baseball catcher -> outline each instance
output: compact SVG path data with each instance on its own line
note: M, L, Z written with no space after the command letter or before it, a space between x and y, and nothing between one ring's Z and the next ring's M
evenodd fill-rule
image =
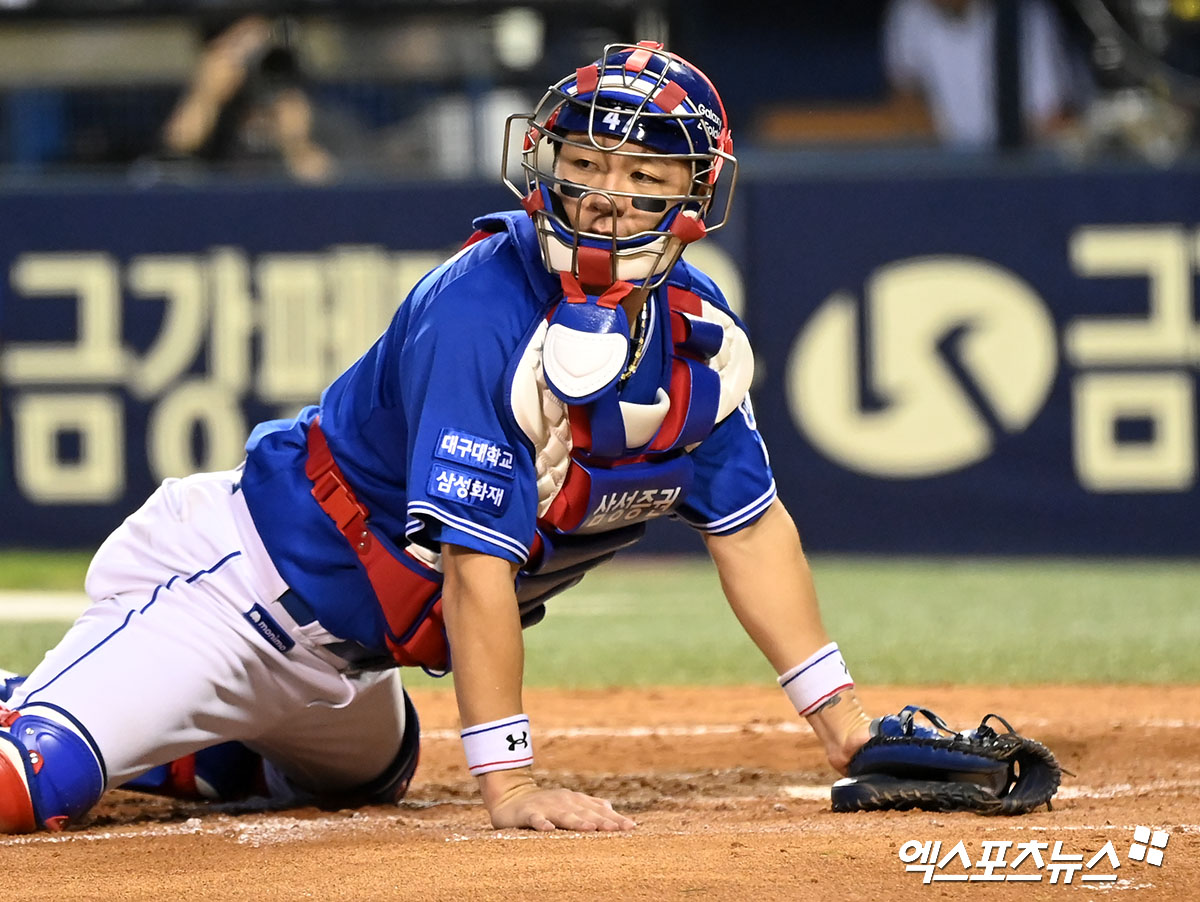
M755 362L749 335L714 280L682 257L686 247L725 225L738 167L724 105L708 76L655 41L613 45L551 86L533 111L508 118L501 173L520 206L479 217L463 247L419 281L371 347L294 417L259 423L237 468L168 479L110 535L92 561L85 586L94 604L7 698L0 697L0 833L62 828L80 821L107 790L121 786L178 797L225 800L266 791L273 804L396 804L418 765L419 725L400 673L408 667L454 677L463 753L494 828L632 830L636 823L602 798L542 783L534 768L538 741L523 704L524 628L537 625L550 601L642 538L651 519L673 517L700 533L732 611L778 675L779 685L840 773L871 732L846 661L822 623L814 581L795 524L781 500L749 397Z
M872 721L872 736L849 761L847 777L834 783L831 794L834 812L889 810L970 811L987 815L1012 815L1028 813L1045 803L1048 809L1060 783L1062 769L1051 751L1041 743L1018 734L1004 717L988 713L975 730L953 731L940 716L927 709L911 705L894 714ZM922 715L929 725L917 722L917 715Z

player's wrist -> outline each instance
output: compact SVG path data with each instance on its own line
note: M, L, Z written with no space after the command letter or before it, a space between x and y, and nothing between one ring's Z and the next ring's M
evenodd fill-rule
M836 643L830 642L803 661L779 676L778 681L799 714L805 717L822 743L831 766L843 773L851 756L869 737L870 721L856 695L852 677Z
M841 773L845 773L847 765L854 754L870 737L871 720L865 711L853 687L838 693L821 708L809 715L806 719L821 742L831 766Z
M474 777L492 772L510 770L529 767L534 761L529 719L525 714L516 714L504 718L464 727L460 733L469 770Z
M807 718L826 705L839 693L854 687L854 683L836 642L829 642L806 659L778 676L778 682L800 715Z
M482 799L489 812L495 812L513 798L537 788L531 774L532 746L528 717L522 713L509 717L465 727L460 733L470 773L478 778Z

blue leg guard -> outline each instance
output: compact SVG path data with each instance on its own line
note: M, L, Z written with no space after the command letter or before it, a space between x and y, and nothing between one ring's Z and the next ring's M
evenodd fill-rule
M238 742L226 742L199 751L154 768L123 784L122 788L187 800L236 801L255 795L266 795L262 757Z
M406 793L419 761L419 719L411 700L405 692L405 731L396 755L384 772L367 784L350 789L327 792L303 788L292 782L280 769L240 743L231 741L203 749L154 768L122 784L120 788L191 801L238 801L258 795L280 805L314 804L334 808L358 807L370 804L397 804Z
M104 790L106 778L102 757L84 727L65 711L52 705L36 704L19 711L0 710L0 832L28 832L41 827L59 831L68 823L81 817L98 801Z
M0 704L7 703L19 686L25 681L26 677L10 674L7 672L0 672Z

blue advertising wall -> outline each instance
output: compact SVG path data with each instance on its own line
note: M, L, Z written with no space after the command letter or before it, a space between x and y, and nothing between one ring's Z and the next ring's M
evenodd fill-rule
M753 401L783 496L811 550L935 553L1197 554L1197 373L1200 351L1194 292L1200 249L1200 174L1139 171L743 179L730 227L689 250L689 257L718 276L751 328L759 358ZM0 546L94 546L166 476L233 466L255 420L292 413L309 401L378 334L409 287L469 235L472 215L512 205L496 185L380 185L315 189L285 187L97 188L0 194L0 470ZM680 527L655 529L645 550L696 550L696 539Z
M985 553L1196 554L1200 549L1195 378L1200 356L1195 300L1200 214L1200 178L1194 173L1128 172L823 181L762 186L752 197L753 238L743 248L752 321L765 372L755 400L783 491L810 546L857 550Z

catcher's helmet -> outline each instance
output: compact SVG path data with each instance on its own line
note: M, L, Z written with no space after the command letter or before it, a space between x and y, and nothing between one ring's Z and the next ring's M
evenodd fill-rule
M545 265L552 271L569 272L586 285L603 286L621 280L653 286L661 284L686 244L725 224L736 178L736 164L724 107L714 86L700 70L654 41L635 44L608 44L601 58L550 87L532 114L518 114L508 119L504 150L504 180L535 221ZM686 194L660 195L593 189L558 178L554 172L558 151L565 143L626 157L664 156L690 163L692 178ZM579 198L588 193L625 197L635 209L664 213L655 228L625 237L582 231L570 224L561 198ZM525 186L519 188L509 177L510 146L515 122L525 128L521 157ZM723 210L715 223L706 221L720 182L723 186Z

